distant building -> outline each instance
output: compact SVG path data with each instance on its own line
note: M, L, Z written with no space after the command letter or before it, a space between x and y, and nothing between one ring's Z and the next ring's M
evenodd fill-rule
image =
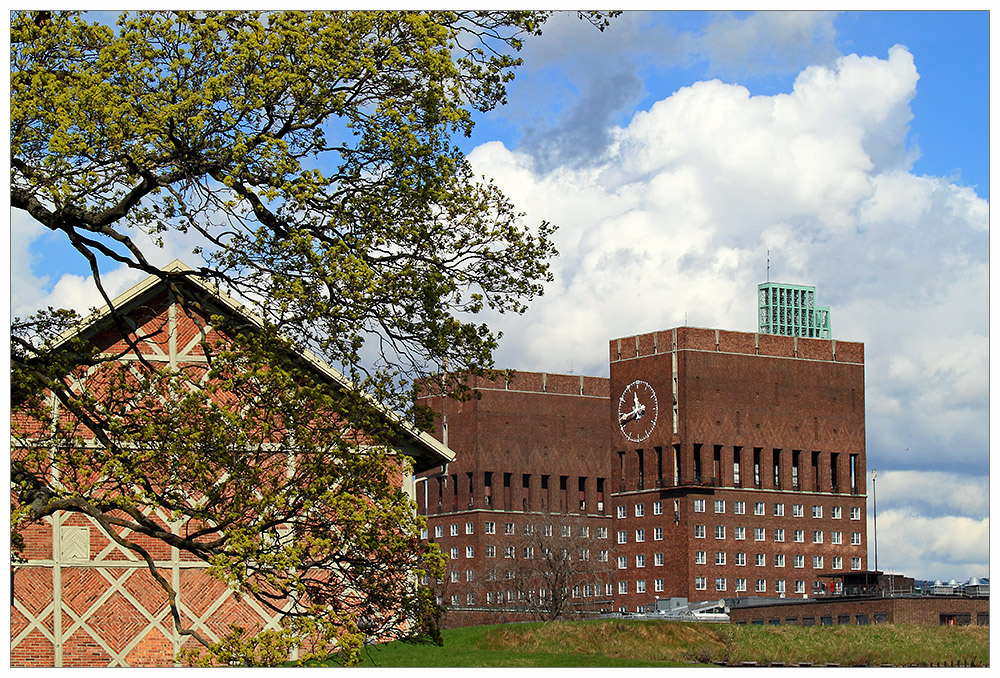
M831 328L830 309L826 306L817 306L815 302L815 287L772 282L766 282L758 285L758 305L759 309L758 328L760 333L767 334L827 339L831 339Z

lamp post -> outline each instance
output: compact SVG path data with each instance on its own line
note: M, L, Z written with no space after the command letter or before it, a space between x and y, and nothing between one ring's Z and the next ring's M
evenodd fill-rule
M877 511L876 488L877 469L873 469L871 474L872 482L873 510L873 531L874 553L874 558L875 562L874 567L875 571L878 571L877 560Z

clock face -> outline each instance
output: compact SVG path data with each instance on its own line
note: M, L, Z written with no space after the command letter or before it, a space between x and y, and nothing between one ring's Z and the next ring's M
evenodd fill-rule
M620 395L618 406L618 418L620 427L624 436L632 442L640 442L648 438L656 424L658 409L657 399L654 390L646 381L636 380L629 384Z

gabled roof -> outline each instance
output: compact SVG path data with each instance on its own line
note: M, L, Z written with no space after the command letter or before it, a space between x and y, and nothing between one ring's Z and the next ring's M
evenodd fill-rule
M400 446L403 452L415 460L415 473L454 461L455 453L429 434L420 430L370 395L359 390L350 379L306 348L299 353L308 366L341 388L359 393L378 411L384 416L397 433L392 443ZM195 276L184 277L181 284L194 286L224 308L230 314L237 315L257 327L263 328L264 323L250 308L223 292L215 285ZM112 300L112 307L121 309L157 292L165 283L155 275L150 275ZM94 330L110 317L111 309L106 305L86 316L74 329L63 334L55 345L57 347L71 338ZM166 272L194 271L177 259L160 269Z

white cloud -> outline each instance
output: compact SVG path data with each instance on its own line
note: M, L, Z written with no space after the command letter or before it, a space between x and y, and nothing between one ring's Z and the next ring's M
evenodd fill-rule
M892 572L920 579L965 581L972 577L989 577L989 518L976 519L962 516L943 516L931 518L901 510L880 511L877 518L878 570ZM874 569L874 526L870 518L868 527L869 543L869 567Z
M884 58L845 56L829 67L811 66L799 74L791 93L752 97L745 88L716 81L694 83L635 115L628 125L612 130L610 151L585 167L564 166L542 173L527 155L494 143L476 148L469 157L478 172L492 176L532 221L546 219L558 224L556 281L523 318L504 318L495 324L506 331L497 363L518 369L607 373L607 342L611 338L687 324L751 331L756 329L755 287L764 279L766 251L770 250L772 280L817 285L819 303L832 306L834 337L866 342L869 465L888 470L905 468L983 474L987 469L988 337L988 202L943 178L912 175L906 136L919 77L910 52L897 45Z

